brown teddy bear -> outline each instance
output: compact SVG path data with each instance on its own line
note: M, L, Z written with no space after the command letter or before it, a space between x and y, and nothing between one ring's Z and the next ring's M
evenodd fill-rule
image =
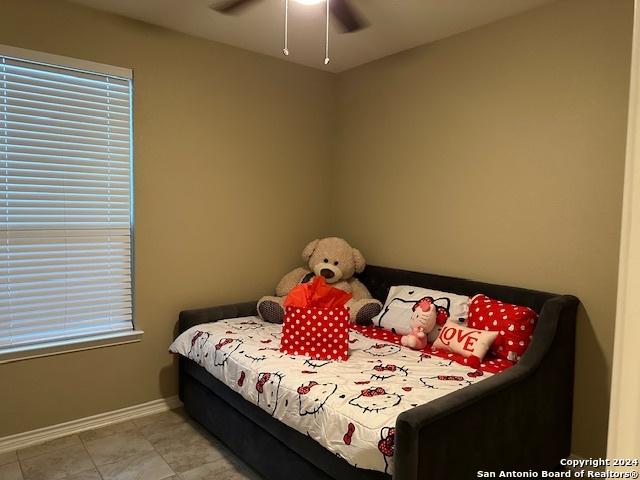
M257 308L259 314L264 320L274 323L281 323L284 318L283 300L297 284L309 282L317 275L323 276L328 284L352 294L352 298L346 305L350 311L350 320L362 324L369 324L372 318L382 310L382 304L373 298L367 289L360 281L353 277L354 273L361 273L365 267L365 260L360 251L350 246L345 240L335 237L312 240L303 250L302 257L308 264L308 268L299 267L288 273L281 279L276 288L276 296L265 296L258 301Z

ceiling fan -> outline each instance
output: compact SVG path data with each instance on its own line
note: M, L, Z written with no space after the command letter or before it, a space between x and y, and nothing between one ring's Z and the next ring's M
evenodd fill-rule
M329 5L329 9L331 13L346 33L354 32L362 29L368 26L366 22L350 4L348 0L330 0ZM241 8L257 2L259 0L225 0L214 4L209 7L218 12L225 14L233 14L238 12ZM320 3L324 0L296 0L300 3L305 4L313 4Z

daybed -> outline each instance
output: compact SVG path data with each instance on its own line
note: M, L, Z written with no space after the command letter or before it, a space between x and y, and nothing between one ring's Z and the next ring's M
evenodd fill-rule
M522 470L555 470L561 460L570 454L574 358L575 318L578 301L574 296L553 294L441 276L373 266L368 266L359 278L380 301L384 301L390 287L394 285L412 285L467 295L482 293L500 300L530 307L540 314L531 345L517 364L500 373L405 411L396 419L393 461L394 480L425 479L462 479L477 478L477 471ZM356 468L308 436L273 418L270 413L248 401L191 359L180 357L180 396L187 412L267 479L390 479L391 475L379 471ZM243 303L181 312L178 329L181 333L197 325L256 314L256 302Z

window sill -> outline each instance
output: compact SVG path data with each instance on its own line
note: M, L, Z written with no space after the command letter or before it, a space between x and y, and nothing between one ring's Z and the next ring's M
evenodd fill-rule
M125 344L139 342L144 332L141 330L136 330L119 333L98 335L76 339L52 342L31 346L0 349L0 364L48 356L68 353L112 346Z

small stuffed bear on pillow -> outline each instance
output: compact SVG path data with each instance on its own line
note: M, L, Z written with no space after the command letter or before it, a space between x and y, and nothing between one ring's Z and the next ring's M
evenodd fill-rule
M323 276L329 285L352 294L352 299L347 302L346 306L350 312L350 320L362 324L369 324L372 318L382 310L382 303L372 298L368 290L360 281L353 277L353 274L362 272L366 266L364 258L360 251L350 246L345 240L335 237L312 240L304 249L301 257L307 262L308 268L300 267L295 269L287 274L281 279L276 288L276 296L265 296L258 301L257 308L259 315L266 321L274 323L282 323L284 318L283 301L290 291L298 284L312 281L315 276Z

